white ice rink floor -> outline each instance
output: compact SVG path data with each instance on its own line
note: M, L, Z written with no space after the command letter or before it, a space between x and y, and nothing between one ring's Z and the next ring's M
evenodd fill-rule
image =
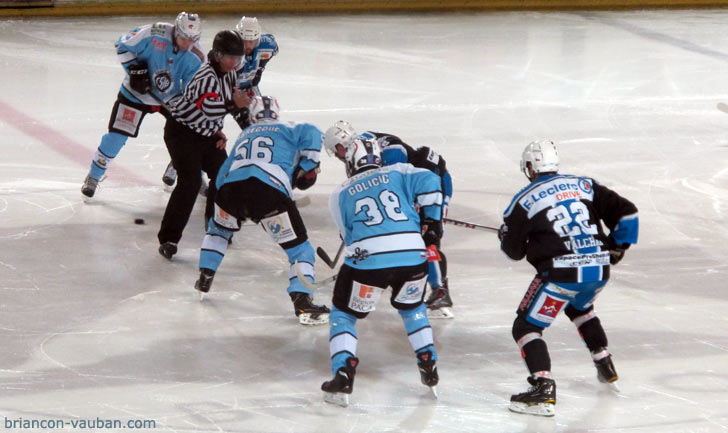
M396 133L412 145L431 145L446 158L456 186L449 217L497 226L510 199L527 181L519 171L520 152L530 140L553 139L560 145L562 172L592 176L635 202L640 210L641 234L595 305L608 334L623 393L616 395L597 382L589 354L568 319L562 315L546 333L558 388L557 416L547 419L508 412L509 395L527 389L527 372L510 332L517 306L534 273L529 264L506 259L492 234L448 226L444 240L456 317L453 321L433 321L441 378L438 401L422 386L401 321L386 301L358 326L360 365L349 409L324 404L319 386L330 377L328 327L305 328L297 324L287 292L286 255L259 228L247 227L236 238L218 273L210 296L202 303L193 289L203 228L201 207L197 207L172 262L158 255L156 233L168 198L160 179L169 158L162 139L163 117L147 116L138 139L129 140L91 204L82 202L80 188L108 119L122 76L113 45L118 36L141 24L174 16L5 20L0 25L0 431L55 431L7 427L14 420L57 420L70 421L153 420L157 426L138 431L181 432L728 432L728 227L728 115L717 110L716 103L728 100L728 10L610 13L516 13L395 16L260 17L265 32L274 33L281 48L264 75L260 89L279 98L286 119L310 121L323 129L342 118L360 128ZM334 252L339 241L326 206L329 192L344 178L343 166L324 155L319 182L306 193L313 203L302 209L312 243ZM239 16L203 17L203 47L208 49L217 30L234 27ZM316 293L316 299L330 304L331 287ZM230 118L225 133L235 138L240 129ZM318 277L331 275L326 265L318 264Z

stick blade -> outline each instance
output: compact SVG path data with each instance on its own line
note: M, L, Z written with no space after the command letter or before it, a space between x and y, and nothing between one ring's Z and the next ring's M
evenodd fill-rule
M334 267L334 263L322 247L318 247L316 250L317 255L321 258L321 260L325 262L329 267L333 269Z
M723 112L728 114L728 104L721 102L717 104L717 109Z

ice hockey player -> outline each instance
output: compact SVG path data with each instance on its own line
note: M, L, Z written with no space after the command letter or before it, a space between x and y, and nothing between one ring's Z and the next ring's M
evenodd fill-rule
M238 75L236 85L243 91L245 99L245 106L232 115L243 130L249 125L249 111L248 107L253 97L262 95L258 86L266 65L278 52L278 46L273 35L269 34L263 34L257 18L243 16L236 26L236 30L241 36L244 42L245 54L242 61L237 68ZM170 187L174 184L176 177L176 172L170 163L162 181Z
M451 177L447 169L445 159L426 145L415 149L405 143L397 136L386 133L368 131L359 135L350 123L342 120L337 122L326 131L324 146L328 154L344 161L347 147L358 136L364 138L378 140L382 150L382 162L384 166L400 163L409 163L419 168L424 168L440 176L443 195L443 217L447 215L447 210L453 191ZM447 273L447 259L441 248L441 240L437 239L434 244L428 244L429 284L431 288L431 292L426 302L429 317L450 319L454 317L452 310L453 303L449 291Z
M315 325L328 323L330 310L326 306L313 304L312 291L298 279L295 265L297 261L305 277L313 283L315 255L308 238L306 228L292 196L292 190L296 188L304 190L310 188L316 181L319 168L322 132L310 123L282 122L279 117L279 107L275 97L254 97L250 110L251 126L242 131L230 155L224 164L217 179L217 192L213 216L208 223L208 230L202 244L199 264L200 276L194 287L203 294L209 292L215 274L226 252L230 236L240 229L241 223L248 220L260 225L286 253L290 264L288 292L293 303L295 313L302 325Z
M596 368L598 380L612 385L615 390L618 377L607 346L607 337L600 321L594 311L594 301L609 279L610 267L620 261L631 244L637 243L639 226L637 209L634 204L589 177L559 174L559 156L553 141L538 141L529 144L522 153L521 168L531 183L515 195L504 214L504 222L499 232L501 248L510 259L519 260L525 257L536 268L537 273L520 303L512 329L512 335L519 347L530 374L528 381L532 386L528 391L512 396L509 410L516 412L547 416L555 415L556 385L551 373L551 363L546 343L542 338L543 330L550 326L562 309L574 324L590 352ZM609 230L609 236L603 231L602 221Z
M440 178L430 171L401 163L382 167L381 149L377 141L359 137L348 146L345 158L348 179L332 193L329 204L331 213L345 244L345 260L338 273L334 290L330 326L330 350L333 379L322 384L325 401L347 407L358 363L356 322L374 310L382 291L391 287L390 303L400 314L411 345L415 353L422 383L431 388L434 395L439 378L436 364L437 360L430 323L423 303L427 278L426 246L436 241L442 234L442 195Z
M177 246L193 208L201 184L200 171L204 171L210 179L215 179L220 168L227 158L226 147L227 140L223 131L224 116L244 106L243 94L235 85L236 76L235 69L244 54L243 42L238 33L231 30L222 30L216 34L206 63L197 71L181 95L172 98L169 103L171 117L165 123L165 141L174 166L178 172L178 183L170 196L158 233L159 253L169 260L177 251ZM212 184L208 192L205 214L205 222L212 216L216 189Z
M92 198L109 165L118 154L129 137L137 137L141 123L147 113L161 112L167 117L168 113L160 107L160 101L167 102L172 98L180 94L200 66L204 57L198 43L201 33L201 24L198 15L181 12L177 17L174 24L160 22L155 24L141 26L120 37L116 44L118 57L126 73L111 114L107 133L102 138L100 145L94 155L89 173L84 181L81 191L85 198Z

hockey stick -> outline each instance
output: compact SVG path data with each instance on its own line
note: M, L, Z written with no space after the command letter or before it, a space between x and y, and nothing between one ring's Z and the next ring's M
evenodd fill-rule
M717 104L717 109L723 112L728 114L728 104L721 102Z
M315 290L320 287L324 286L330 283L335 281L338 275L336 273L329 277L325 279L314 282L309 281L306 277L302 272L300 268L299 264L296 260L295 264L296 274L302 284L311 290Z
M497 228L483 225L447 218L443 218L443 223L461 227L477 230L483 231L494 232L496 233L500 230Z
M336 262L337 263L344 248L344 241L342 241L335 257L333 261L331 259L322 247L318 247L316 251L318 256L332 269L336 266Z

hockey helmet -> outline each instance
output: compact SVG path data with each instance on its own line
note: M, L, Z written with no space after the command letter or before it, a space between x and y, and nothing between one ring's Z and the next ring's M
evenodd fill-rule
M189 39L195 42L199 41L201 34L201 22L197 14L191 13L189 14L183 11L179 13L175 20L175 35L180 36L186 39Z
M324 139L324 147L328 155L332 156L336 155L336 145L341 144L346 150L357 135L356 131L348 121L339 120L325 132Z
M364 138L358 137L347 147L346 160L346 171L348 178L367 170L378 168L382 166L381 148L377 141Z
M251 124L263 122L278 121L280 109L276 98L271 96L256 96L250 104L249 113L249 119Z
M256 17L249 17L243 16L239 22L236 26L236 30L241 36L244 41L254 41L259 40L262 32L260 26Z
M543 173L558 172L559 166L559 156L555 144L549 140L531 142L527 145L522 154L521 163L521 169L527 178L531 179L529 175L528 167L530 166L535 174L539 174Z
M223 30L217 33L213 41L212 48L213 52L220 58L224 55L237 56L243 56L245 53L242 37L235 31L229 30Z

